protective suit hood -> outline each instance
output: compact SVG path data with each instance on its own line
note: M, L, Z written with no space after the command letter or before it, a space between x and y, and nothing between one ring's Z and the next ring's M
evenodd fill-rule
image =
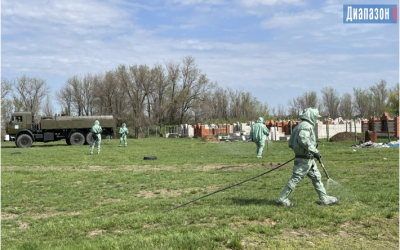
M94 124L95 125L100 125L100 123L97 119Z
M318 120L319 114L319 113L318 109L310 108L306 108L308 109L304 109L303 113L300 115L300 119L303 120L305 120L309 122L310 122L314 127Z
M263 117L259 117L257 123L264 123L264 121Z

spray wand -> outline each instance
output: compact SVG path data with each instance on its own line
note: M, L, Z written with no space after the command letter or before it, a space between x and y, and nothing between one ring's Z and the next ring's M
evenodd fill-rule
M323 170L326 175L329 181L329 179L331 179L328 174L320 158L318 160L321 165L321 166L323 169Z

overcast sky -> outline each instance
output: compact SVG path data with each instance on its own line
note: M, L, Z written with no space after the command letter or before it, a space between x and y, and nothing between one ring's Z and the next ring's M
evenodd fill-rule
M261 102L267 102L271 108L283 103L287 107L288 101L306 91L315 90L319 92L325 86L332 86L342 94L346 92L353 93L353 87L366 87L385 79L390 87L399 82L399 24L343 24L343 4L399 4L398 1L386 1L286 0L167 0L163 1L93 0L1 0L1 76L10 79L25 74L46 79L54 94L68 78L78 74L96 73L114 69L120 64L146 64L163 63L170 60L179 61L188 54L194 56L199 67L211 81L216 82L221 86L252 92Z

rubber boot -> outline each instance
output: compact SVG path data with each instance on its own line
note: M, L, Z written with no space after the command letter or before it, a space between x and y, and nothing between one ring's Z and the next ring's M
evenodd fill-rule
M320 201L320 205L321 205L325 206L334 204L338 202L339 200L335 197L331 196L327 196L327 199L323 201Z
M290 207L295 205L288 199L288 198L291 193L293 190L287 185L286 185L281 194L276 201L277 203L277 204Z
M120 145L117 147L121 147L121 143Z

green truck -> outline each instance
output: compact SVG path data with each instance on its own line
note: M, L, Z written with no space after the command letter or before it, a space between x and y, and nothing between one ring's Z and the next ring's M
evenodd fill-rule
M6 132L9 140L15 140L16 147L23 148L31 147L33 142L49 142L63 140L64 138L68 145L75 145L92 144L92 134L90 130L96 120L100 121L100 125L103 129L102 135L115 137L116 127L116 122L113 118L113 116L64 116L42 117L39 123L35 123L33 113L29 112L17 112L13 113L10 121L6 125Z

